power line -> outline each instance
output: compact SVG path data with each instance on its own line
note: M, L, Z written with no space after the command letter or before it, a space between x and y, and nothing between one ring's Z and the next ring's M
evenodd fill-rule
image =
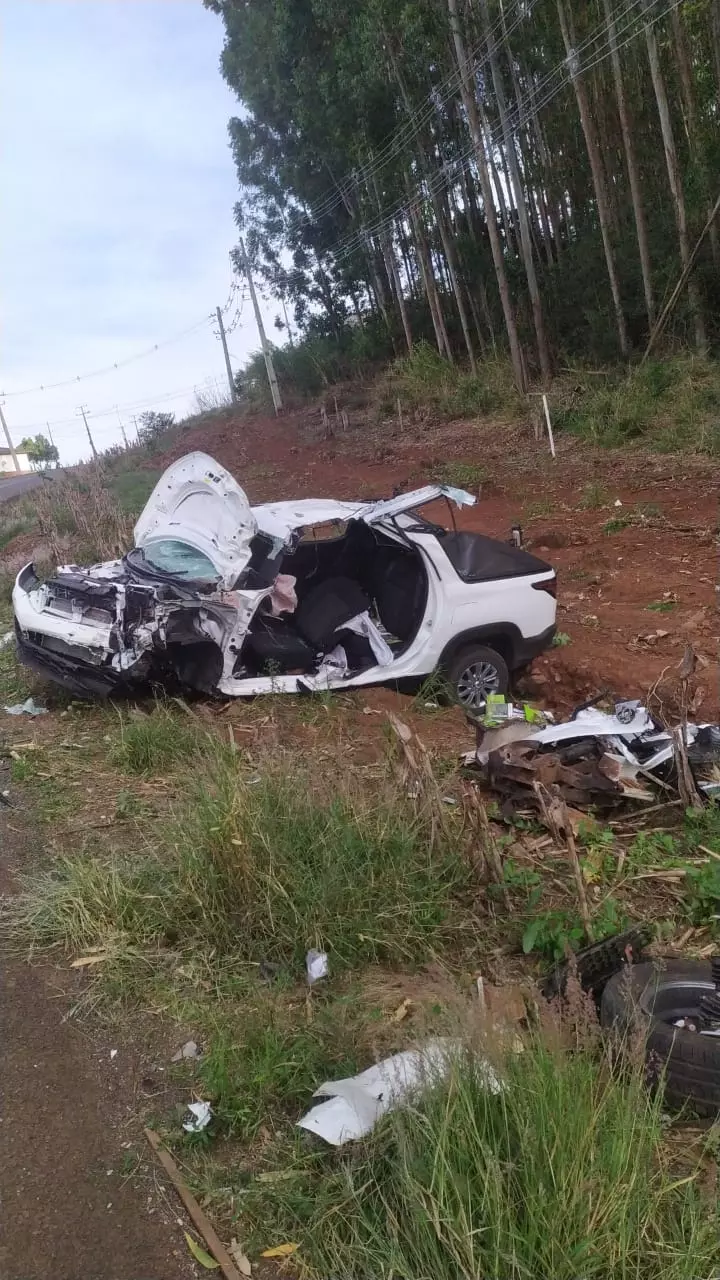
M195 332L207 324L211 317L207 316L189 328L155 344L151 347L145 350L109 366L67 379L52 383L10 392L0 392L0 396L7 398L31 394L51 390L55 390L116 371L136 361L147 357L163 347L170 345Z

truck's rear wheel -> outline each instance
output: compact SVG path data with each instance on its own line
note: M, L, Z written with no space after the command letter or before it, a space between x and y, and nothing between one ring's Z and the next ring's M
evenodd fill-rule
M474 713L482 710L489 694L505 695L509 690L510 676L506 662L496 650L484 645L469 645L461 650L447 665L445 675L452 699L468 711Z

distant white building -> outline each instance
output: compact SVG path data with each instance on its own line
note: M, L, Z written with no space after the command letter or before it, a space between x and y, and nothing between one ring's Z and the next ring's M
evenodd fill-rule
M5 473L15 473L15 465L11 451L7 448L0 448L0 474ZM16 455L21 472L31 472L30 462L27 454L16 450Z

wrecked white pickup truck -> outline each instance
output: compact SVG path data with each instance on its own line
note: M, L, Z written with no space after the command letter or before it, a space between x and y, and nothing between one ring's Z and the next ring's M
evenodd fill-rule
M81 696L110 694L122 688L172 683L230 697L272 692L334 689L421 678L439 670L460 702L471 710L481 707L487 694L505 692L512 672L524 666L551 643L555 627L556 577L553 568L514 546L455 528L453 505L473 504L474 497L439 483L380 502L348 502L320 499L252 506L234 478L209 456L196 451L170 466L159 481L135 527L135 547L120 560L84 568L64 566L42 584L29 564L18 575L13 594L18 654L23 663ZM451 527L429 521L418 510L444 498Z

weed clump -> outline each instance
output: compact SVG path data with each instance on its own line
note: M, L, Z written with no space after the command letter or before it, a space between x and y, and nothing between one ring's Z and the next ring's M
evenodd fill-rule
M140 711L134 711L128 719L121 719L119 736L110 753L111 763L135 775L148 777L166 771L200 750L204 742L198 724L192 717L174 712L164 703L158 703L150 714Z

